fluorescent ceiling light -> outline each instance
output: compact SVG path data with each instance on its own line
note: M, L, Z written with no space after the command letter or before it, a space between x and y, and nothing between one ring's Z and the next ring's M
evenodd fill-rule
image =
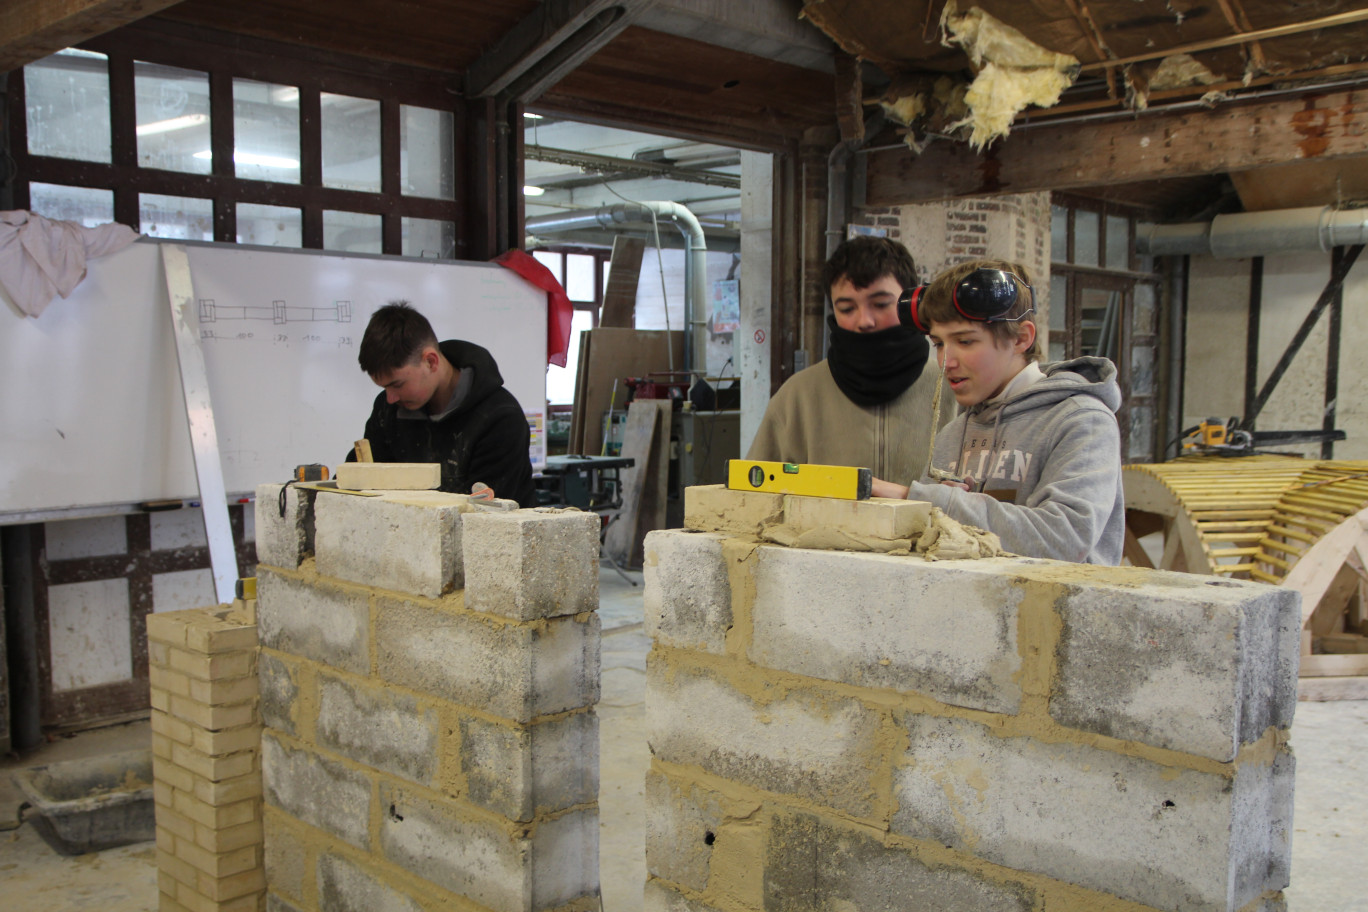
M148 136L192 127L207 123L210 118L205 114L190 114L154 122L137 126L135 130L137 136Z
M525 196L540 196L545 192L543 188L529 185L525 185L523 188L523 192Z
M286 169L297 169L301 166L298 160L289 158L265 155L239 151L234 151L234 163ZM194 158L204 160L212 160L212 150L204 150L193 154Z
M524 112L524 118L530 120L543 119L543 115L533 113L529 112Z

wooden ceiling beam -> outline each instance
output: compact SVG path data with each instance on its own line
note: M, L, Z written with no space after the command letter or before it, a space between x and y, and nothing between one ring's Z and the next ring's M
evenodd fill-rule
M864 155L864 206L879 207L964 197L1088 187L1246 170L1297 161L1334 159L1368 154L1368 91L1345 91L1287 97L1220 108L1148 113L1138 117L1080 123L1043 124L1017 130L979 155L965 143L942 141L932 142L920 156L899 148L872 151Z
M0 5L0 62L0 73L14 70L61 50L156 13L175 4L180 0L11 0Z

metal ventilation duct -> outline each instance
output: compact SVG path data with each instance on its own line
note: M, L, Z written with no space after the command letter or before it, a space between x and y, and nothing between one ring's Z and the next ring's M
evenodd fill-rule
M1245 258L1315 250L1328 251L1334 247L1368 243L1368 208L1339 210L1328 207L1309 207L1297 209L1218 215L1210 222L1167 225L1142 224L1137 226L1137 252L1143 255L1209 255L1221 258Z

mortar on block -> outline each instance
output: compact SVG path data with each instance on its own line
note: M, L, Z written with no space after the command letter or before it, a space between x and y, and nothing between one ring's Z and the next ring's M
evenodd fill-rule
M135 750L95 758L61 762L19 771L12 777L35 812L27 819L51 847L63 855L76 855L156 839L151 750Z

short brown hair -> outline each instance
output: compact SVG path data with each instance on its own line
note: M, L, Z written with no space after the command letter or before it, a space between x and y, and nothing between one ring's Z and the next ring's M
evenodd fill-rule
M403 300L393 302L378 309L372 316L364 333L359 350L358 360L363 371L372 376L396 370L412 362L429 346L436 348L438 344L435 334L428 320Z
M886 275L892 275L904 290L916 287L918 283L916 265L910 253L902 244L887 238L871 236L857 236L841 243L825 264L822 277L823 289L828 292L837 281L846 277L856 289L866 288Z
M1017 286L1018 300L1009 315L1028 314L1035 305L1029 273L1023 265L1003 260L979 259L958 264L943 271L936 277L921 296L919 303L920 319L924 325L962 321L970 322L956 309L953 300L954 289L961 281L980 268L1001 270L1011 275ZM1037 328L1036 338L1031 348L1024 353L1028 362L1041 360L1042 356L1039 326L1030 316L1016 320L996 320L985 323L995 340L1013 344L1018 338L1017 326L1028 321Z

